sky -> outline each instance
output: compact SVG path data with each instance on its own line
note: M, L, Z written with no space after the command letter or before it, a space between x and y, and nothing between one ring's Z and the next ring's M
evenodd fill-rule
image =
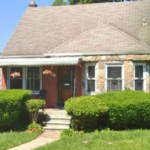
M0 0L0 52L2 52L7 43L8 42L16 27L26 10L28 6L28 4L33 0ZM54 0L34 0L38 7L45 6L51 6Z

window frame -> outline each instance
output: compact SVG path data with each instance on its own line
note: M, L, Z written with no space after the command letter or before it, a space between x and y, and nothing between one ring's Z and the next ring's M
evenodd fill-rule
M107 79L108 73L107 75L108 71L108 67L121 67L121 72L122 76L121 81L122 79L122 89L120 90L124 90L124 64L119 64L121 63L115 64L117 63L110 63L112 64L107 63L106 65L105 63L105 92L109 91L107 89L107 81L108 77Z
M33 67L31 66L27 67L22 67L22 73L23 71L22 76L23 76L22 79L22 89L27 89L27 71L29 67ZM31 94L37 94L38 96L39 92L42 88L42 67L39 67L39 79L40 85L40 90L39 89L38 91L34 90L35 91L31 90ZM7 70L7 89L10 89L10 73L11 67L8 67ZM18 67L20 67L19 65Z
M133 80L133 88L135 91L135 80L139 78L136 78L135 75L135 66L139 66L137 65L142 66L143 66L143 79L142 77L143 81L143 91L146 92L146 63L134 63L134 69L133 73L134 71Z
M85 95L95 95L96 93L96 63L87 63L89 64L85 64ZM88 80L95 80L95 91L88 92ZM89 75L88 70L89 65L90 66L94 66L95 68L95 77L93 78L88 78L88 73Z

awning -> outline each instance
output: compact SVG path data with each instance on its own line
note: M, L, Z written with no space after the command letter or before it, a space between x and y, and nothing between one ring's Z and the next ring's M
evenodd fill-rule
M0 64L1 68L3 66L40 66L55 65L77 65L80 60L81 62L81 58L79 57L58 57L60 58L56 57L58 58L28 58L16 59L18 58L14 59L0 59Z

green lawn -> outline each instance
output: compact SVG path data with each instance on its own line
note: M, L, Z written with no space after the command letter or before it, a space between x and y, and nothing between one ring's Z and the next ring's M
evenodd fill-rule
M97 133L89 133L81 135L75 135L71 137L64 137L60 139L60 140L50 144L48 144L42 147L37 148L36 150L135 150L150 150L150 130L136 130L132 131L105 131Z
M18 132L7 132L9 133L3 132L5 133L0 133L0 150L2 150L13 147L19 145L23 143L25 143L34 139L40 134L36 132L32 133Z

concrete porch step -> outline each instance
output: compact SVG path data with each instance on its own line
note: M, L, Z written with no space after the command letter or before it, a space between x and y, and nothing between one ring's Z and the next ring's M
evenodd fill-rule
M46 119L47 121L52 120L70 120L71 118L72 117L60 116L47 116Z
M69 126L57 126L53 125L55 126L50 125L50 126L43 127L44 130L47 131L62 131L66 129L69 129Z
M66 117L67 113L66 111L50 111L52 112L47 112L48 115L65 115Z
M54 110L50 109L46 111L47 115L45 124L47 125L43 128L45 131L63 131L65 129L69 129L69 126L71 117L67 116L67 112L64 110L52 109Z
M67 126L71 123L69 122L53 122L49 121L51 122L46 122L46 125L67 125Z

